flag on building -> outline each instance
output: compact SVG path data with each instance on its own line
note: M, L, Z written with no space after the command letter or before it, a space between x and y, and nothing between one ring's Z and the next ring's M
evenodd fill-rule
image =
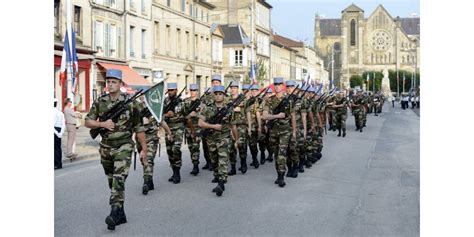
M152 115L153 115L158 122L160 122L162 117L164 101L164 80L161 80L155 85L151 88L145 93L145 102Z
M257 66L258 65L255 64L251 65L249 75L250 81L251 79L251 84L257 84L256 77Z
M63 86L67 78L67 69L70 64L71 60L71 56L69 42L69 37L67 29L65 35L64 40L64 44L62 55L59 82L60 87L61 86Z
M77 88L78 80L78 72L79 74L78 61L76 47L75 33L74 29L72 29L71 40L71 50L70 48L72 63L72 90L75 94L77 92L78 86Z

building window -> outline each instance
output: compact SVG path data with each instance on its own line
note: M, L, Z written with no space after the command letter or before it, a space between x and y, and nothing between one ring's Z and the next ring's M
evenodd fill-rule
M107 24L107 22L104 26L104 44L104 55L107 57L111 56L110 55L110 24Z
M159 50L160 43L159 38L160 35L159 22L155 21L154 25L155 27L155 33L154 42L155 42L154 46L155 50Z
M116 49L117 47L116 52L116 57L122 57L122 47L121 49L122 45L121 42L122 40L121 27L118 27L117 30L117 38Z
M129 45L130 57L135 57L134 46L133 48L134 44L134 32L135 28L134 26L130 26L130 32Z
M350 25L350 44L351 46L355 46L356 44L356 23L354 19L352 19Z
M166 48L165 46L167 53L171 50L171 29L170 25L166 25L166 36L165 34L166 42Z
M234 65L238 67L241 67L243 64L243 50L235 50L235 63Z
M171 7L171 0L167 0L167 6L170 7Z
M201 21L204 21L204 14L202 8L201 11Z
M209 12L207 12L207 21L205 22L209 22Z
M187 50L186 48L187 52L187 57L190 57L191 54L191 50L190 35L189 31L187 31L185 32L186 36L186 44Z
M181 55L182 48L180 47L182 47L181 38L181 29L178 28L176 32L177 36L176 34L177 41L176 39L177 45L177 47L176 51L178 55Z
M116 28L117 29L115 25L111 25L110 28L110 32L109 39L110 37L109 50L110 50L109 55L111 57L116 57L116 46L117 32Z
M142 13L145 13L146 11L146 7L145 0L141 0L141 9Z
M184 14L185 12L185 8L186 0L181 0L181 10Z
M189 13L190 17L193 17L193 4L190 4Z
M135 0L130 0L129 2L130 6L130 10L135 12L136 11Z
M402 56L402 63L405 63L405 56Z
M199 39L198 34L195 34L195 59L193 60L197 60L198 59L199 51L200 53L199 48Z
M74 30L76 31L76 35L79 36L81 36L81 7L77 6L74 6Z
M195 8L195 19L198 19L199 17L199 13L197 5Z
M103 50L103 23L99 21L96 21L94 25L94 47L98 54L101 54Z
M141 51L142 59L145 59L146 57L145 45L146 31L145 29L142 29L141 34Z
M55 33L59 33L59 14L60 2L59 0L55 0L54 3L54 27Z
M110 8L115 8L116 5L115 4L116 1L114 0L105 0L105 6L112 7Z

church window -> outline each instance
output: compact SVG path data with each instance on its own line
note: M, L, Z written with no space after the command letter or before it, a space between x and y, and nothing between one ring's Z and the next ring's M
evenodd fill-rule
M402 56L402 63L405 63L405 56Z
M384 63L387 63L387 55L384 55Z
M354 19L352 19L350 25L351 29L350 27L350 41L351 39L350 44L351 46L355 46L356 44L356 24Z

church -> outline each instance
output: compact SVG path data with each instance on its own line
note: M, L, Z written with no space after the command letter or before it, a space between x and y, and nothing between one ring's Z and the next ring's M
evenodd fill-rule
M335 86L342 88L348 88L350 84L349 80L352 75L360 75L365 71L379 71L390 70L397 71L402 70L419 72L420 52L420 18L416 17L402 18L398 16L394 18L390 14L381 4L365 19L364 10L353 4L342 11L340 19L323 19L317 13L315 17L314 36L314 46L325 60L325 66L329 72L329 78L333 81ZM401 74L398 78L402 79Z

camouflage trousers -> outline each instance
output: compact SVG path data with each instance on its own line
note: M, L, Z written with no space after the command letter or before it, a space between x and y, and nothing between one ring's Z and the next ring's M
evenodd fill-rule
M333 110L328 110L327 113L328 122L329 126L334 126L334 127L336 126L335 115L335 111Z
M200 138L198 135L200 131L196 129L195 132L196 136L194 139L190 129L188 128L186 128L186 141L188 146L189 152L190 150L191 160L193 165L199 164L200 150Z
M355 109L354 112L355 123L357 128L362 128L364 123L363 109Z
M248 135L248 140L250 152L252 156L257 156L258 152L258 145L259 139L257 130L257 126L252 126L251 129L251 133L249 137Z
M232 144L230 144L230 163L235 165L237 161L236 156L237 158L237 151L238 149L239 156L241 160L245 160L247 155L247 126L244 124L239 124L238 126L237 124L237 129L239 136L239 138L237 142L237 149L236 149L234 145L235 141L234 142L231 138Z
M346 125L347 113L337 113L336 112L335 117L336 128L341 129L346 129Z
M273 127L270 131L269 141L270 149L276 160L275 164L277 173L280 174L285 174L286 170L286 165L288 153L288 149L291 132L291 128L283 128Z
M141 161L143 168L143 176L144 180L153 179L154 161L158 146L159 140L151 140L147 142L147 159L148 163L145 167ZM141 151L141 147L140 143L137 143L137 147L138 153L142 152ZM137 160L139 155L139 154L137 154Z
M213 167L217 167L214 170L214 176L223 181L227 180L229 153L229 149L231 145L232 140L229 136L229 138L217 139L208 139L209 152L210 156L210 160Z
M297 128L296 139L296 140L291 136L290 135L289 150L287 163L294 166L298 165L301 160L304 160L305 154L306 153L304 136L303 132L303 128Z
M173 135L173 142L170 141L166 135L166 139L165 137L166 144L166 148L168 157L170 164L171 167L175 167L180 168L182 164L182 160L181 155L182 157L181 150L181 146L183 139L183 134L184 132L182 128L175 128L171 129L171 125L170 127L171 131Z
M203 151L204 157L207 163L210 163L210 160L209 149L207 136L202 136L201 138Z
M133 150L134 142L129 142L131 143L126 143L116 148L101 145L99 151L101 158L101 163L108 180L108 184L111 191L109 202L110 205L122 206L125 198L125 182L128 175L129 170L131 163L131 157Z
M264 132L266 131L262 131L262 132L258 137L258 146L261 153L264 153L268 146L268 138L267 133ZM262 126L264 126L263 124ZM262 130L264 130L263 128Z
M316 153L321 153L323 148L323 135L324 129L321 127L316 127L316 132L312 134L313 138L312 137L312 141L316 149L315 148Z

